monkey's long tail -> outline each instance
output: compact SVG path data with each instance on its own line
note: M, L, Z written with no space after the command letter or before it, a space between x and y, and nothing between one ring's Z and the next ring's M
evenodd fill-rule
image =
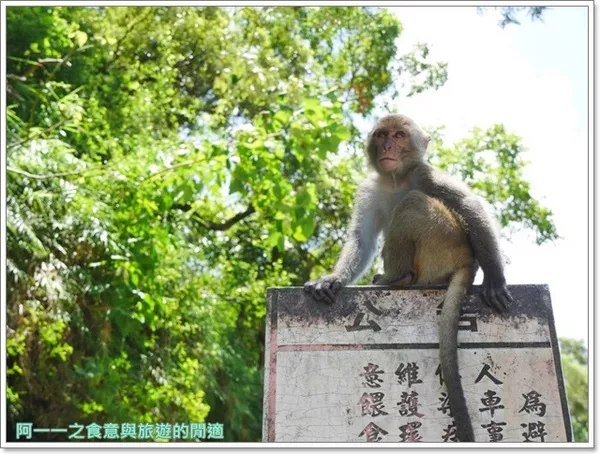
M456 426L457 436L460 441L474 441L474 435L470 417L468 411L459 373L457 347L458 326L460 311L467 289L470 285L472 270L468 268L463 268L455 272L450 281L443 305L439 325L440 360L443 378L447 388L450 406Z

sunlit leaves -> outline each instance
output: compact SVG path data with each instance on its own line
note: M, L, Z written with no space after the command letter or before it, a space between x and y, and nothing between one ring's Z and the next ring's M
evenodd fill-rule
M434 165L455 175L468 184L480 195L490 202L495 209L498 218L503 226L510 226L516 223L524 225L534 231L537 243L557 239L558 235L552 220L552 212L531 196L531 186L524 178L523 170L527 163L522 158L523 147L518 136L508 133L502 125L495 125L486 130L475 128L471 136L460 141L451 147L445 147L439 139L433 148L430 159Z
M415 47L413 51L403 56L399 63L399 71L404 77L404 83L409 86L408 97L422 92L430 88L437 89L444 85L448 78L447 63L443 62L432 62L428 60L429 50L429 45L422 43L418 43Z
M352 72L374 83L365 85L360 102L367 104L392 81L386 62L393 53L398 23L382 10L275 8L152 8L17 8L9 10L9 116L8 133L10 370L29 373L26 359L37 336L48 348L34 388L23 382L11 384L11 418L24 418L23 411L42 413L20 405L22 395L54 405L57 398L67 420L204 420L208 412L233 427L227 434L234 439L257 439L260 435L260 349L256 344L264 314L264 287L291 284L302 267L290 252L317 234L316 210L325 179L321 176L342 144L356 137L347 113L355 105L347 81ZM351 53L350 42L339 46L343 34L370 42ZM383 34L370 35L369 18L379 19ZM227 394L215 375L230 375ZM319 43L334 46L325 53ZM112 389L119 389L119 399L114 400Z

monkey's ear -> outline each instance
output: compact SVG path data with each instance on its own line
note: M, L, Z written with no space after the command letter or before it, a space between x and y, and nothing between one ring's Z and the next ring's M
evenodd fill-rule
M426 134L424 134L423 137L423 153L425 153L428 147L428 145L431 140L431 136Z

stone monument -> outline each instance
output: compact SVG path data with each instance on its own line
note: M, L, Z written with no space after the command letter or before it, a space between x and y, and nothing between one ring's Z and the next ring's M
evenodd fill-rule
M456 439L445 387L439 366L437 317L446 291L441 287L393 289L381 286L351 286L341 290L334 304L317 303L300 288L274 288L267 290L268 308L266 333L263 440L282 442L452 442ZM480 287L474 286L461 314L459 325L459 366L476 442L571 442L571 429L549 292L546 285L516 285L509 287L515 301L507 314L497 314L479 300Z

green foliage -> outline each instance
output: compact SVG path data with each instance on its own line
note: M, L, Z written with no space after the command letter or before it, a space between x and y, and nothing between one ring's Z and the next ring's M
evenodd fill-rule
M409 91L409 95L420 93L430 88L438 89L447 81L447 63L432 63L427 60L429 52L429 46L424 43L420 43L415 46L415 50L410 54L406 55L401 64L400 72L407 72L413 81L412 86Z
M225 440L259 441L261 434L265 296L266 287L296 285L329 269L342 241L356 182L364 172L357 121L371 112L378 97L394 97L398 68L405 68L415 79L403 88L410 94L441 86L446 79L445 64L428 61L426 45L397 60L395 42L403 27L386 11L374 8L56 7L13 7L7 7L7 266L7 304L8 432L14 438L14 421L31 421L42 427L65 427L70 423L208 421L225 423ZM547 239L554 226L541 223L540 207L531 201L507 204L507 220L524 223ZM488 145L498 152L512 184L521 183L518 141L502 134ZM486 197L509 200L490 185Z
M560 339L561 359L563 372L573 431L573 437L575 441L582 442L588 442L588 388L588 357L587 350L581 340L567 339Z
M444 146L439 135L435 138L429 158L433 165L455 175L471 186L474 191L491 203L502 226L524 225L535 232L537 245L559 237L551 218L552 212L543 206L531 196L529 183L524 179L523 172L526 163L521 156L524 150L519 137L506 132L504 126L497 124L485 130L476 127L472 132L472 136L459 141L451 147Z

